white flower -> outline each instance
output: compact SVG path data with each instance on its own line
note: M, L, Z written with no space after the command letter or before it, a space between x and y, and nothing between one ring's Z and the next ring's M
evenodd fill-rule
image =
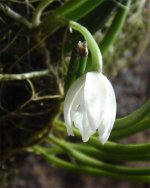
M114 91L110 82L102 73L98 72L89 72L79 78L72 84L67 93L64 103L64 116L68 134L73 136L72 124L77 128L78 128L82 136L82 140L85 142L89 140L90 136L94 134L98 128L99 138L103 144L107 141L113 126L115 120L116 112L116 100L115 96Z

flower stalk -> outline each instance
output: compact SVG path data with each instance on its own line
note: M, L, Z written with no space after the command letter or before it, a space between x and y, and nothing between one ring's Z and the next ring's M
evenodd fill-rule
M90 32L83 26L82 26L76 22L72 21L69 22L71 28L73 28L75 30L79 31L84 37L86 41L89 48L90 53L91 52L92 59L91 66L91 70L89 71L95 71L102 72L103 65L102 64L102 58L100 50L96 42Z
M73 82L79 77L85 73L86 63L87 65L88 51L87 44L88 43L84 42L79 41L75 48L73 49L71 57L69 64L68 70L65 83L65 95L66 93Z

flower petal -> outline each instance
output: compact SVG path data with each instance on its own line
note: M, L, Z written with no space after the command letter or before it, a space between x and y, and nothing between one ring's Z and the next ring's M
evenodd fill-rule
M89 120L86 108L85 107L85 102L84 104L83 119L82 126L83 124L83 128L82 137L83 142L87 142L89 140L90 136L94 134L95 132L96 131L91 129Z
M101 115L101 118L102 120L98 128L99 136L99 138L103 144L108 140L110 134L113 127L114 121L115 121L116 111L116 100L114 91L111 84L108 79L104 76L103 75L102 81L103 79L103 83L105 86L105 99L103 105L103 111Z
M95 132L97 128L99 131L99 137L102 143L106 142L109 136L113 126L115 120L116 110L116 101L114 92L110 82L109 81L103 74L95 72L89 72L88 74L87 72L86 80L84 88L84 94L85 104L88 116L88 120L90 124L90 128Z
M74 124L75 127L78 128L81 133L83 132L83 117L84 107L83 92L84 85L82 85L78 91L78 94L75 96L74 101L72 105L70 115L71 115L71 119Z
M72 127L72 123L74 123L74 126L79 129L80 132L82 136L82 140L85 142L88 141L89 137L96 132L97 128L99 132L99 137L102 143L104 144L107 140L109 136L113 126L115 120L116 112L116 100L115 96L114 91L111 84L107 78L102 73L96 72L90 72L76 80L70 88L66 96L64 104L64 116L66 124L68 134L73 135Z
M95 72L89 72L88 74L87 72L86 79L84 89L84 93L85 107L86 105L85 109L87 110L88 118L90 125L91 128L94 132L97 129L101 121L101 114L103 110L103 106L105 98L105 87L102 82L104 81L101 79L102 75L101 73Z
M83 84L80 88L80 91L78 91L78 96L77 94L74 100L73 104L71 108L71 119L74 123L74 126L79 129L80 133L81 133L82 139L84 142L88 141L89 137L93 134L93 132L90 128L88 120L87 115L85 108L84 96L83 94L84 90L84 86Z
M74 135L72 129L71 111L73 105L75 100L76 100L77 97L80 92L80 91L84 84L85 80L85 75L82 76L73 83L69 89L65 98L64 105L64 117L65 121L68 134L68 135L72 135L72 136Z

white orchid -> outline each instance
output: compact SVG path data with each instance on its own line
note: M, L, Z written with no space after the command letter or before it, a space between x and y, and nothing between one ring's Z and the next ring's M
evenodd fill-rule
M83 141L85 142L89 140L90 136L94 134L98 129L99 137L103 145L108 139L111 131L115 120L116 112L116 100L115 96L114 91L110 82L101 72L88 72L79 78L72 84L67 93L64 103L64 116L67 129L68 135L74 135L72 128L73 124L80 131Z
M91 63L90 70L92 71L85 74L80 77L72 84L67 93L64 103L64 117L68 134L73 136L74 135L72 127L74 125L80 131L83 141L85 142L89 140L90 136L94 134L98 129L99 137L103 145L107 141L111 132L115 120L116 112L116 100L114 91L111 84L107 78L102 74L102 70L103 66L102 57L100 50L96 42L93 37L87 29L83 26L73 21L70 21L70 26L74 29L80 32L84 37L88 45L88 47L91 53Z

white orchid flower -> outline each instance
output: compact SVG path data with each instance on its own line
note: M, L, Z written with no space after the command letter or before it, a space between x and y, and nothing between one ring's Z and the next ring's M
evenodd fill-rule
M94 134L98 129L99 137L103 145L107 141L111 132L115 120L116 112L116 100L114 91L110 82L101 72L88 72L79 78L72 84L67 93L64 103L64 116L68 135L74 135L72 128L73 124L80 131L83 141L86 142L89 140L90 136Z

